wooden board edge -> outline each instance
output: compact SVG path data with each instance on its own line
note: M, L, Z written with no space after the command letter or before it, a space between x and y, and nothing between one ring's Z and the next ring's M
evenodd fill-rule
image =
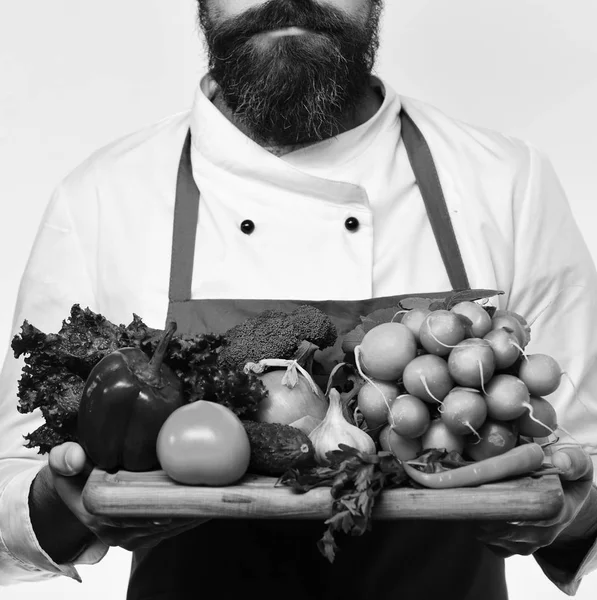
M484 519L493 520L539 520L548 519L556 515L563 505L563 493L559 478L555 474L541 478L523 478L529 486L518 496L519 506L503 507L494 501L492 506L486 510L485 505L468 502L468 507L443 510L434 500L440 496L451 498L453 508L457 503L458 496L464 489L450 491L401 488L386 491L378 501L374 510L374 519L385 520L422 518L432 520ZM250 506L251 502L243 498L248 492L267 491L265 485L250 489L239 486L228 486L225 491L230 500L218 505L224 508L220 515L212 500L206 500L206 512L202 513L195 501L183 503L177 513L181 516L204 516L212 518L297 519L324 519L329 516L331 507L323 488L317 488L307 497L296 495L290 503L286 514L272 513L258 507ZM113 500L121 491L124 498L131 486L119 484L117 474L98 473L91 475L82 495L83 506L92 514L116 517L122 517L163 516L169 513L166 508L153 507L149 509L137 508L132 504L123 509ZM470 496L486 494L489 489L500 490L498 483L476 488L467 488ZM414 495L422 500L426 499L436 505L435 509L412 503ZM175 487L163 486L175 498L177 492ZM391 501L399 501L402 495L403 505L393 506ZM265 478L269 486L276 478ZM278 497L281 488L276 488ZM199 490L194 488L190 495ZM404 500L408 490L409 498ZM234 499L238 494L238 504ZM294 493L288 489L289 495Z

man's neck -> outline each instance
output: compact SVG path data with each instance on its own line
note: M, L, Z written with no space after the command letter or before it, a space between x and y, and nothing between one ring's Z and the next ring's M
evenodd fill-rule
M291 145L280 145L260 140L248 126L231 111L224 101L218 90L211 99L214 106L235 126L244 134L268 151L276 156L282 156L296 150L307 147L316 143L321 140L313 140ZM340 125L337 134L345 132L355 128L366 122L374 116L380 108L383 102L383 97L379 89L374 87L369 87L360 103L348 114L340 121Z

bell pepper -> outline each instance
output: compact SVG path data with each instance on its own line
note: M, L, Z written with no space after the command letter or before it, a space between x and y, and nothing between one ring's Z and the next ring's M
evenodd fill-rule
M182 382L168 365L163 362L166 351L176 329L176 323L171 322L166 329L152 357L137 348L122 348L107 355L95 365L86 380L78 412L77 439L94 465L109 472L114 472L120 469L131 471L147 471L159 468L156 450L157 436L164 422L173 411L184 404Z

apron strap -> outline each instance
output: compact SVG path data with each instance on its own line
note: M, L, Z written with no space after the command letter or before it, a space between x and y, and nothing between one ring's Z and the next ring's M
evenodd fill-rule
M468 279L437 172L430 150L420 130L403 109L401 113L402 135L410 162L417 181L438 246L451 283L454 290L470 289ZM191 299L191 291L200 193L193 177L191 161L191 133L189 128L184 142L178 170L174 216L169 295L170 301L185 301Z
M426 207L427 213L446 269L452 286L454 290L470 289L469 282L448 210L439 178L430 149L421 131L406 112L402 109L401 118L402 136L415 177Z
M191 145L191 132L189 128L185 139L179 164L177 179L175 203L170 278L169 297L170 301L185 301L191 299L191 290L195 250L196 230L198 221L199 191L193 178L190 149Z

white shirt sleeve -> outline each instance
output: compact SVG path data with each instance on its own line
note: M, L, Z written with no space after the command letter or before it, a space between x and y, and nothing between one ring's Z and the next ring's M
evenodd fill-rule
M514 272L507 308L525 316L531 324L531 341L526 350L527 354L539 353L548 354L557 360L565 374L558 390L547 398L556 408L560 429L555 432L562 442L580 443L592 456L593 462L597 462L597 274L593 260L572 213L565 194L549 159L531 147L526 181L515 193L514 217L516 230ZM583 576L597 568L597 544L595 544L576 573L565 573L537 557L539 564L547 576L561 589L569 594L575 592Z
M36 538L29 517L28 500L30 486L37 472L46 464L47 456L38 454L36 449L25 449L23 436L32 432L44 422L39 412L23 414L17 411L17 386L23 364L22 358L17 360L9 347L0 376L0 584L11 584L24 581L40 580L57 575L65 575L79 580L74 564L58 565L43 551ZM69 212L65 190L62 186L54 194L43 216L19 289L10 336L17 334L25 319L45 333L57 332L75 302L93 309L94 301L93 287ZM80 554L75 563L86 564L98 562L106 553L108 548L98 540Z

